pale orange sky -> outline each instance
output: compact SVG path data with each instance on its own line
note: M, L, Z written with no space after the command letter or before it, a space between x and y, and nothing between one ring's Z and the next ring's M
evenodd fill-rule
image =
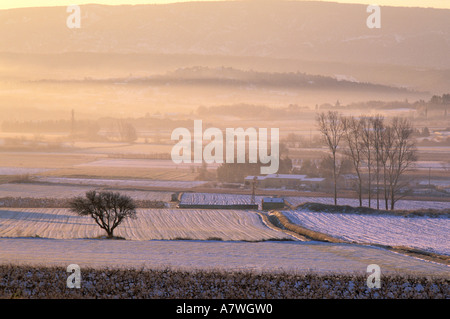
M0 0L0 9L6 9L22 7L63 6L74 4L78 4L79 5L91 3L112 5L125 4L148 4L150 3L155 4L179 2L189 2L189 0L132 0L128 1L124 0L101 0L99 1L93 0L18 0ZM381 6L398 6L421 7L429 7L450 9L450 0L367 0L369 1L361 0L334 0L333 2L349 3L372 4L377 4ZM219 0L194 0L197 1L221 1ZM321 1L329 1L327 0L318 0Z

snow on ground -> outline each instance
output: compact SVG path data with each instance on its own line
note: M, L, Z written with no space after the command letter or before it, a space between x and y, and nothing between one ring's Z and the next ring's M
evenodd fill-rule
M107 167L138 168L150 168L173 169L190 169L194 167L201 167L203 164L195 163L186 163L176 164L172 160L156 159L102 159L91 162L80 164L75 166L84 167ZM217 168L220 164L215 163L207 165L208 169Z
M450 164L442 161L417 161L414 163L414 167L417 169L430 169L428 168L437 169L448 169L450 168Z
M152 180L128 180L106 179L72 178L50 177L37 177L35 182L43 182L43 184L19 183L0 184L0 197L68 198L80 195L84 195L86 191L107 186L108 188L133 187L150 187L173 188L177 189L182 188L192 188L206 184L208 182L200 181L174 181ZM220 193L184 193L181 200L182 204L214 204L218 205L235 204L251 204L251 195L247 195ZM423 208L446 209L450 209L450 202L430 201L399 200L396 204L395 209L419 209ZM170 201L171 192L119 190L126 193L136 199L140 199ZM333 197L306 197L286 196L286 201L295 206L307 202L314 202L328 204L334 204ZM356 199L338 198L338 205L343 205L358 206L360 202ZM256 204L261 205L262 200L265 196L255 196ZM376 201L372 199L372 207L376 207ZM384 209L384 202L380 201L380 208ZM367 207L368 201L364 199L363 204Z
M260 242L256 243L242 242L182 241L146 241L96 240L76 239L72 240L28 238L0 238L0 263L5 264L52 265L68 266L70 264L78 264L83 274L83 267L112 268L120 267L133 268L164 268L169 267L177 269L211 269L234 270L306 272L329 273L366 273L367 266L371 264L379 264L382 274L392 273L404 275L413 273L429 276L448 276L450 266L426 261L390 252L380 248L346 244L338 244L311 242Z
M163 187L167 188L171 187L176 188L191 188L205 184L208 182L200 181L177 181L155 180L133 180L103 179L75 178L47 177L38 177L35 181L48 183L61 184L86 185L97 186L120 187Z
M67 199L78 196L83 196L87 191L92 190L101 189L100 185L90 185L44 184L18 183L0 184L0 198L5 197L51 198L62 199ZM171 200L172 192L164 191L154 191L132 190L116 190L112 189L112 191L116 191L129 196L136 200L142 200L163 201L167 202Z
M328 234L332 236L351 241L355 241L359 243L372 243L395 246L405 246L442 254L450 255L450 218L446 217L435 218L427 217L418 217L408 218L399 216L385 215L347 214L312 212L301 210L294 211L284 211L285 215L294 223L309 229Z
M417 184L424 186L433 185L446 188L449 187L450 187L450 180L436 180L430 179L432 180L425 179L423 180L422 180Z
M157 201L170 202L172 197L171 197L173 193L172 192L160 191L150 191L130 190L116 190L119 192L123 195L125 195L129 196L133 199L138 200L144 200Z
M81 149L83 153L100 154L141 154L164 153L170 153L173 145L159 144L133 144L131 145L127 143L101 142L76 142L71 146L77 149Z
M58 198L56 199L70 198L81 195L84 195L86 192L96 188L85 186L76 186L54 185L42 185L23 183L10 183L6 184L0 184L0 197L20 197L43 198Z
M16 175L35 174L49 171L52 169L36 168L29 168L11 167L0 167L0 175Z
M114 235L124 237L131 240L171 239L184 238L204 240L215 237L225 240L243 240L252 241L287 238L293 238L281 232L266 227L258 214L250 211L232 210L221 210L137 209L137 219L127 219L116 228ZM28 208L0 209L0 237L31 237L38 236L44 238L66 239L83 238L93 238L106 233L96 225L92 218L71 213L68 209Z
M211 204L222 205L251 204L251 195L228 194L224 193L184 193L181 199L181 203L186 204ZM428 201L399 200L396 204L395 209L420 209L424 208L445 209L450 209L450 202ZM297 197L293 196L284 197L286 201L295 206L299 205L306 202L314 202L326 204L334 204L334 199L331 197L309 197L301 196ZM338 205L342 205L359 206L359 199L338 198ZM268 196L255 196L255 202L260 205L263 198ZM376 201L372 200L372 207L376 207ZM364 199L363 204L367 206L368 201ZM380 202L382 209L384 206L384 202Z
M403 200L399 200L395 205L395 209L403 209L407 210L426 209L430 208L433 209L450 209L450 201L445 202L443 201L425 201ZM331 197L285 197L286 201L295 206L299 205L306 202L313 202L325 204L334 204L334 199ZM359 200L355 198L356 199L344 198L338 198L337 203L339 205L347 205L357 207L359 206ZM380 209L385 209L384 201L380 199ZM371 203L372 203L371 207L376 209L376 200L372 199ZM368 200L363 200L363 205L366 206L368 205Z
M418 151L421 152L429 152L440 153L444 153L448 154L450 150L450 147L448 146L418 146Z

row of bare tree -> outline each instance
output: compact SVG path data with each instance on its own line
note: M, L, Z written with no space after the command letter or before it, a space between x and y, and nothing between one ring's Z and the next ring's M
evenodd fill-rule
M317 115L317 124L331 153L333 161L334 202L337 206L337 196L338 162L340 157L346 156L351 162L357 177L357 185L356 189L359 199L359 205L363 206L363 195L367 190L368 206L371 207L371 201L376 198L377 209L380 209L380 201L384 201L386 210L389 209L393 210L396 202L402 197L403 190L407 184L402 178L405 172L412 168L414 163L417 159L417 150L412 136L414 128L408 119L400 117L394 117L388 123L382 115L357 117L351 116L344 116L336 111L329 111Z

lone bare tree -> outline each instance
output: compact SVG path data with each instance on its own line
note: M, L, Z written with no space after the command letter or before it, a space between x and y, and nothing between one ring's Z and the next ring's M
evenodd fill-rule
M126 120L118 120L117 122L119 134L119 137L122 142L132 143L136 141L138 137L137 134L135 127L130 123L125 121Z
M337 150L340 141L344 134L344 123L341 117L337 111L328 111L328 113L323 112L317 115L316 119L319 130L323 135L327 146L332 153L333 165L334 196L334 204L337 205L337 179L336 156Z
M106 231L108 239L114 237L113 233L116 227L126 218L136 218L136 206L132 199L128 196L113 192L104 192L88 191L84 197L79 196L70 201L70 211L82 216L91 216L99 226Z

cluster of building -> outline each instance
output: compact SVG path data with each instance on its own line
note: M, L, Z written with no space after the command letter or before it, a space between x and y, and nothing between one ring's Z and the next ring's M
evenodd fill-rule
M244 181L245 187L251 187L256 182L258 188L275 189L282 189L305 190L316 190L325 182L325 178L310 178L306 175L288 174L270 174L263 176L247 176Z

